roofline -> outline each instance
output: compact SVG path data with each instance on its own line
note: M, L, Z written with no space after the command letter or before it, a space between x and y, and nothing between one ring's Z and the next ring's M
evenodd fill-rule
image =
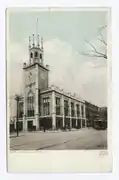
M36 65L36 64L40 67L41 67L46 70L49 71L49 69L48 69L37 62L36 62L32 64L27 66L27 63L25 68L24 66L23 69L29 69L27 68L32 67Z
M29 48L29 50L36 49L38 49L42 52L44 52L42 48L41 50L41 48L36 46L33 46Z
M98 108L101 108L99 106L92 103L88 101L84 100L85 102L85 103L93 105Z
M66 94L61 92L54 89L48 89L50 90L42 91L41 90L40 94L45 94L50 92L54 92L53 91L59 94L64 95L64 96L72 99L85 104L85 101L83 100L79 100L74 97L73 99L73 97L69 95L69 96Z

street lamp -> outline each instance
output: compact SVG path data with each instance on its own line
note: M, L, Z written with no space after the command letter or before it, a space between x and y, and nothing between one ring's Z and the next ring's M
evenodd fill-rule
M17 138L19 135L19 129L18 125L19 121L19 105L20 97L21 96L17 95L16 94L15 99L17 103L17 122L16 120L17 124L16 128L17 132Z

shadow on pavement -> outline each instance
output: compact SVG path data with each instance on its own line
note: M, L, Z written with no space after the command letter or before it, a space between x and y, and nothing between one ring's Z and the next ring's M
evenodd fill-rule
M25 135L18 135L20 136L15 135L11 135L8 137L13 138L18 138L23 136Z

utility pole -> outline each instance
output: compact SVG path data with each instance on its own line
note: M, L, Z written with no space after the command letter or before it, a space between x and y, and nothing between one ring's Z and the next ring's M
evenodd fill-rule
M17 138L19 135L19 104L20 96L18 95L16 95L15 99L17 103L17 119L16 123L17 122L16 128L17 134Z

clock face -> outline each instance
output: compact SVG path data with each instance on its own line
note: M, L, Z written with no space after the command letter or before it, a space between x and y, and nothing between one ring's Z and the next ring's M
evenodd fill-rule
M32 75L31 71L28 75L29 81L31 81L32 77Z
M28 72L27 77L27 82L25 82L29 84L35 82L34 79L35 81L35 76L34 72L30 72L32 71Z
M24 82L25 80L25 86L28 87L31 85L32 87L36 82L36 69L34 68L32 69L31 69L27 71L26 72Z

